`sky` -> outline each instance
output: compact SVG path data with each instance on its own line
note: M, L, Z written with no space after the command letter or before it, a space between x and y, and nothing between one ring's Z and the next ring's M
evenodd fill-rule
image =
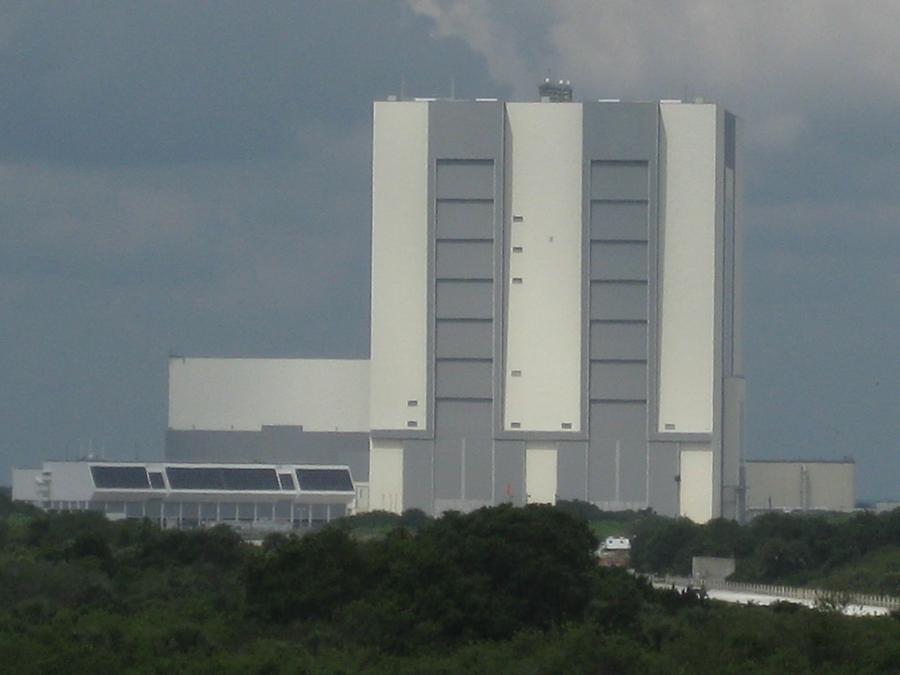
M743 186L745 371L748 389L745 453L752 458L856 458L859 498L900 498L900 25L900 5L895 0L756 2L455 1L425 0L356 2L124 1L84 3L4 0L0 10L0 484L9 482L9 468L94 450L121 460L162 458L166 423L167 356L367 357L368 350L371 100L393 94L535 99L536 83L548 73L571 80L578 99L654 100L701 96L738 114Z

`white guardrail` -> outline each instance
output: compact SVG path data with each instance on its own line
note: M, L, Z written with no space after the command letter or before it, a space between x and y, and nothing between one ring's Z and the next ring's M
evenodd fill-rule
M711 590L719 590L789 598L813 603L833 601L839 601L843 604L864 606L881 607L891 611L900 609L900 598L886 595L854 593L825 589L795 587L754 583L735 582L687 577L650 575L646 577L657 587L667 587L671 586Z

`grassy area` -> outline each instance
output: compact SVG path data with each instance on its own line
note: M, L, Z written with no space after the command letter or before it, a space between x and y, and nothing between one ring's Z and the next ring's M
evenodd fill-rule
M809 579L808 586L844 591L878 593L900 596L900 547L888 546L870 552L858 560L842 566L822 576Z
M596 521L590 521L588 524L591 530L599 540L603 540L611 536L617 537L630 535L632 523L620 521L609 521L600 520Z

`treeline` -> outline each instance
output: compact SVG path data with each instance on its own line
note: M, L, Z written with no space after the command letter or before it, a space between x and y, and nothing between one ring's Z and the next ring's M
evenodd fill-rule
M817 515L772 513L758 516L745 526L726 520L716 520L704 525L697 525L685 519L672 519L646 514L632 523L633 542L632 563L639 571L690 574L691 558L696 555L735 556L738 561L734 580L772 582L801 585L820 585L837 590L858 591L900 595L900 510L879 514L869 513Z
M501 507L433 520L413 512L383 537L357 538L353 529L397 525L396 517L366 516L302 537L272 535L260 546L249 545L226 527L189 532L163 531L147 522L109 522L98 514L46 514L0 501L0 663L11 673L676 673L890 672L900 661L900 621L891 618L857 619L785 605L774 609L721 606L693 593L654 590L639 578L622 571L599 569L592 555L597 542L584 519L549 506ZM642 528L654 518L643 513L633 524Z

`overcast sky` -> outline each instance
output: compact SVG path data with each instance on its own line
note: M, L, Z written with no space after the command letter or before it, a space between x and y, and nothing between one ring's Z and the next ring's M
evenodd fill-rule
M9 467L35 465L41 458L74 456L91 443L111 458L161 458L166 424L167 354L189 355L363 357L367 356L371 100L393 93L448 95L454 80L457 95L533 99L537 81L549 72L572 80L578 97L648 100L700 96L723 104L740 116L744 170L745 346L748 387L747 457L856 457L861 498L900 496L900 2L604 2L593 0L499 2L416 0L389 2L24 2L0 1L0 482L9 482Z

